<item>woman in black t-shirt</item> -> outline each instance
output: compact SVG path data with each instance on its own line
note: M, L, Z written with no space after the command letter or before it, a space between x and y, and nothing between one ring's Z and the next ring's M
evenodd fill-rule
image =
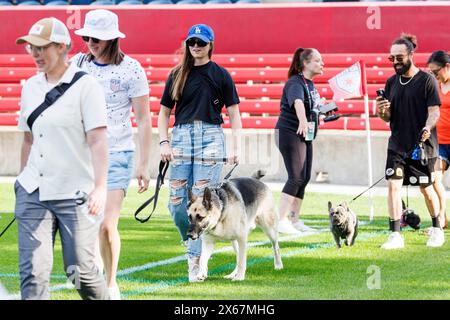
M158 127L160 138L160 150L162 162L171 161L170 172L170 190L169 209L182 238L183 243L187 245L189 276L189 282L198 281L197 276L201 251L201 240L188 239L187 233L189 226L187 211L188 189L192 188L193 194L197 196L202 194L205 187L218 185L225 156L225 144L223 131L221 127L223 120L221 116L222 107L225 105L230 116L233 137L231 154L228 158L228 163L237 163L238 147L240 130L242 126L238 106L239 100L233 80L227 71L215 63L211 59L213 48L214 33L210 27L203 24L198 24L190 28L185 44L182 62L173 69L167 81L161 101L161 108L158 120ZM172 142L168 141L168 130L171 111L176 106L175 121L172 133Z
M294 54L288 74L288 80L284 86L281 101L281 112L276 127L276 137L277 145L282 155L288 174L288 179L282 191L279 210L280 218L278 230L283 233L297 233L301 231L312 231L298 218L306 186L310 179L311 174L313 150L312 144L318 129L318 106L320 102L320 97L312 81L315 76L322 74L324 65L320 53L315 49L311 48L305 49L299 47ZM292 221L287 218L290 213Z

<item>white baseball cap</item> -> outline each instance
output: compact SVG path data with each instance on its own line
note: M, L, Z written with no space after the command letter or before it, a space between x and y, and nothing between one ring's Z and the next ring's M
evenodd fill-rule
M110 40L118 38L125 38L125 35L119 31L118 16L114 13L108 10L102 9L96 9L88 12L85 17L85 22L83 28L75 31L75 34L81 36L86 36L103 40Z
M16 40L16 44L29 43L35 46L45 46L51 43L63 43L69 46L71 42L71 38L68 30L64 23L53 17L42 19L35 23L29 30L28 35L20 37Z

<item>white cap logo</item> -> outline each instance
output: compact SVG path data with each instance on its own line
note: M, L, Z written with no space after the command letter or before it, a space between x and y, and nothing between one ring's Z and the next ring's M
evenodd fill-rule
M44 27L45 26L38 24L36 24L32 26L29 32L30 35L40 35Z
M201 33L201 29L198 27L195 28L195 33L197 34Z

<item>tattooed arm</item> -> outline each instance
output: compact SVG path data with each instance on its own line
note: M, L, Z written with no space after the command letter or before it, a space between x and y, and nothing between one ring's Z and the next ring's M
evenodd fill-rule
M428 107L428 115L425 127L423 128L422 141L423 141L427 140L430 136L431 135L431 131L436 125L439 119L440 115L440 113L439 106L432 106Z

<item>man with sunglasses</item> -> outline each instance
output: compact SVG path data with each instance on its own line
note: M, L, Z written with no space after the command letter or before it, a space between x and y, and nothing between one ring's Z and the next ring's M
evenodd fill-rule
M418 185L423 195L433 223L433 230L427 243L428 247L441 247L444 242L444 236L439 223L439 202L433 186L434 176L434 165L436 161L438 148L436 130L436 124L439 118L440 100L436 80L429 74L416 67L413 62L413 55L417 45L415 37L404 34L392 43L389 59L393 64L396 74L387 80L385 88L385 97L377 97L377 104L380 118L390 123L391 135L389 139L386 166L386 177L389 189L388 200L388 207L390 219L390 229L391 233L388 240L382 245L382 249L398 249L404 247L404 242L400 232L400 221L402 212L401 189L402 185Z

